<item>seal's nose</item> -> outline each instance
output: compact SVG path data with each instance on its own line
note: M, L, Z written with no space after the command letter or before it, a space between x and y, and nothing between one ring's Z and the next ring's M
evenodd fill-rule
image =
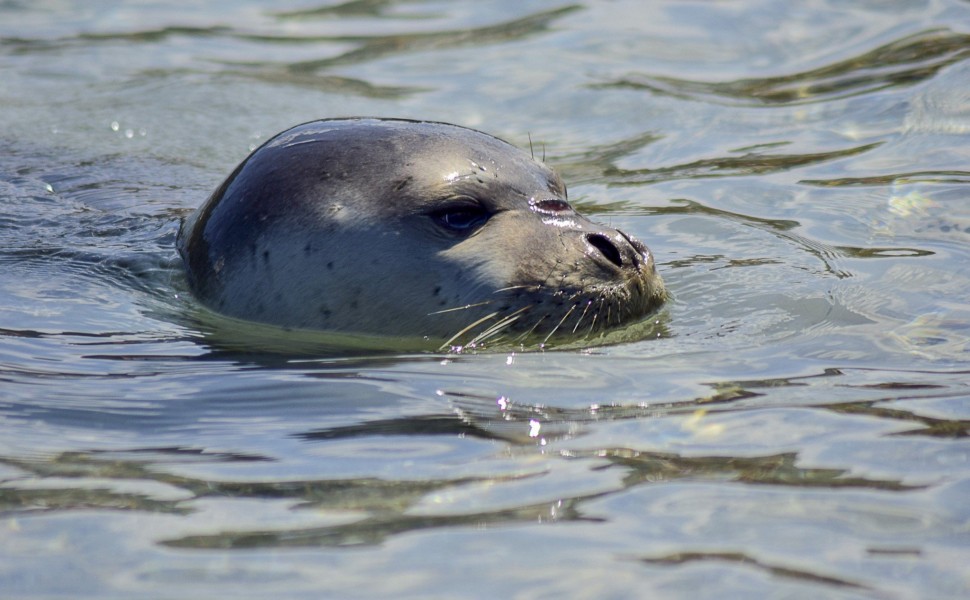
M585 234L586 241L611 263L619 268L627 267L638 268L642 262L642 257L646 249L639 241L626 235L622 231L616 230L617 235L614 239L602 233L589 233Z

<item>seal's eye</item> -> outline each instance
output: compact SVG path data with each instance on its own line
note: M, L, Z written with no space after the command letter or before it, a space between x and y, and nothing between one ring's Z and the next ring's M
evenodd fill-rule
M439 226L456 233L469 233L484 224L491 215L485 209L478 205L463 203L436 210L429 214Z

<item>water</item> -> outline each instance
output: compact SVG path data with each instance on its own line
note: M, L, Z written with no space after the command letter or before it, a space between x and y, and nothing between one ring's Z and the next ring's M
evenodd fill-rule
M970 5L956 0L906 1L540 2L393 2L301 3L4 2L0 6L0 596L21 598L408 597L958 598L970 594L970 206L970 60ZM197 206L250 150L274 133L302 121L350 114L426 118L477 127L540 153L563 174L577 207L648 242L674 299L660 314L661 337L605 346L540 352L279 354L224 341L206 325L181 276L173 246L179 219Z

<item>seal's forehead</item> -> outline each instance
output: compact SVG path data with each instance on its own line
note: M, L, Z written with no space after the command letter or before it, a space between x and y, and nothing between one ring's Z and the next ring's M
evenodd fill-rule
M406 153L412 163L421 162L425 167L427 176L436 178L441 183L452 184L472 180L481 183L498 180L529 196L545 191L560 196L565 196L565 187L558 174L544 164L536 160L527 152L501 139L473 130L452 126L444 126L439 128L432 128L427 135L411 140Z
M303 144L314 143L365 141L377 138L390 138L395 136L395 130L399 129L401 124L409 122L400 122L392 120L354 118L356 119L328 119L309 122L294 127L279 134L265 143L263 148L287 148Z
M264 146L266 148L285 148L304 143L311 143L319 141L325 138L327 133L338 131L340 127L333 124L337 122L319 121L298 126L284 132L269 140Z
M263 148L272 154L296 152L320 165L338 166L346 172L355 171L362 176L373 176L373 171L380 171L382 180L395 173L394 180L406 178L426 186L446 185L477 180L481 183L497 179L529 196L545 191L565 198L565 187L556 173L524 151L501 139L479 131L444 123L388 119L358 118L315 121L294 127L268 141Z

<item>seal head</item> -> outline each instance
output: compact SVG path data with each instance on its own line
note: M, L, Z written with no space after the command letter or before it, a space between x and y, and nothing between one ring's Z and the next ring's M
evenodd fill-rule
M563 182L554 171L508 143L478 131L444 123L363 118L313 121L280 133L253 152L182 226L177 243L193 292L207 306L227 316L286 327L348 333L428 338L460 343L554 335L585 336L643 319L664 301L665 291L648 247L623 232L591 222L570 207Z

